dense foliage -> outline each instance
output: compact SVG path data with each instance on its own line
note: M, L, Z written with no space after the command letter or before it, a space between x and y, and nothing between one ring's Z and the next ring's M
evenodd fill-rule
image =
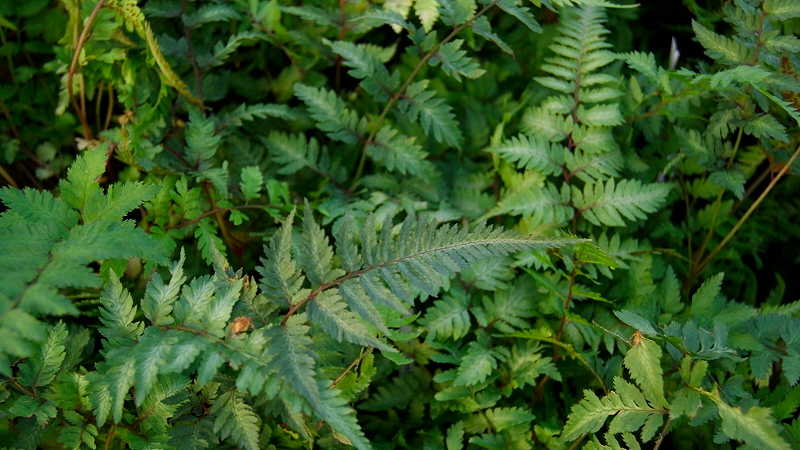
M796 278L800 240L800 2L793 0L730 0L647 2L584 0L32 0L0 3L0 325L0 446L16 449L386 448L477 449L800 448L800 286Z

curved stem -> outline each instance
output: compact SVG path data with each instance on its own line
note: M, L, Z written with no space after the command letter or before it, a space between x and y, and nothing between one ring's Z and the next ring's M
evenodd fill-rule
M699 275L734 236L763 201L778 182L788 171L794 162L800 155L800 145L777 175L769 184L761 194L748 209L745 213L717 246L701 261L697 268L695 276Z
M87 121L85 107L80 107L73 97L73 78L80 70L78 66L81 51L87 41L88 41L91 30L99 12L104 6L106 0L99 0L88 17L85 25L82 30L76 45L68 71L67 76L67 86L68 96L80 119L82 126L84 138L91 140L94 137Z

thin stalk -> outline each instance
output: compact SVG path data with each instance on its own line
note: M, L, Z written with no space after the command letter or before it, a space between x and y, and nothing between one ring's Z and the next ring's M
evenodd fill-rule
M800 155L800 145L777 175L748 209L745 213L723 239L699 264L694 277L699 275L736 234L739 230L763 201L778 182L788 171L794 162Z
M81 51L85 44L88 40L93 26L99 12L105 5L105 0L99 0L89 15L77 41L71 62L67 74L67 85L68 97L77 113L81 122L83 131L84 138L89 140L93 139L92 131L88 124L84 103L82 107L74 100L73 93L73 77L81 71L78 65Z

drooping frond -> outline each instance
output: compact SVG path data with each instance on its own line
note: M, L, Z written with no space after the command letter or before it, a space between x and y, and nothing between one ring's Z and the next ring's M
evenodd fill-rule
M33 342L45 342L48 330L37 316L75 314L77 310L70 300L61 293L60 289L70 287L76 288L99 287L101 283L99 276L86 265L101 259L114 258L146 257L154 261L164 261L163 251L155 241L141 230L135 228L133 222L120 220L129 210L136 207L153 193L149 186L134 184L123 184L117 189L110 189L105 193L95 180L104 172L106 158L105 145L82 153L62 184L63 199L53 197L50 193L31 190L0 189L0 199L8 208L0 217L0 333L6 343L0 351L0 373L9 375L10 358L24 358L33 355Z

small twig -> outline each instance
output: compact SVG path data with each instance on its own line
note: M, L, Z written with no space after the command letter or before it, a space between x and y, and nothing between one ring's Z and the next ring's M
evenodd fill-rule
M105 120L103 126L103 130L107 130L109 128L113 115L113 111L115 104L113 84L109 83L108 88L108 99L109 97L107 108Z
M73 95L73 79L76 73L80 71L78 64L80 58L80 54L83 47L88 40L91 30L99 12L105 6L105 0L99 0L88 17L85 25L82 30L76 45L67 75L67 86L68 96L72 104L79 116L82 125L84 137L89 140L93 139L93 135L88 123L85 110L85 102L81 108L75 101Z
M0 177L2 177L7 183L15 188L19 188L18 184L16 182L10 174L0 165Z
M706 267L735 235L752 214L758 207L782 177L787 173L789 169L800 154L800 145L798 147L787 162L778 173L777 175L748 209L745 213L717 246L701 261L692 277L695 278L701 274Z
M662 444L667 434L668 429L671 423L671 416L668 416L664 426L663 427L659 437L653 448L653 450L658 450Z
M330 389L334 387L340 383L349 372L358 365L365 355L365 352L362 350L357 358L352 361L333 381L330 385Z

